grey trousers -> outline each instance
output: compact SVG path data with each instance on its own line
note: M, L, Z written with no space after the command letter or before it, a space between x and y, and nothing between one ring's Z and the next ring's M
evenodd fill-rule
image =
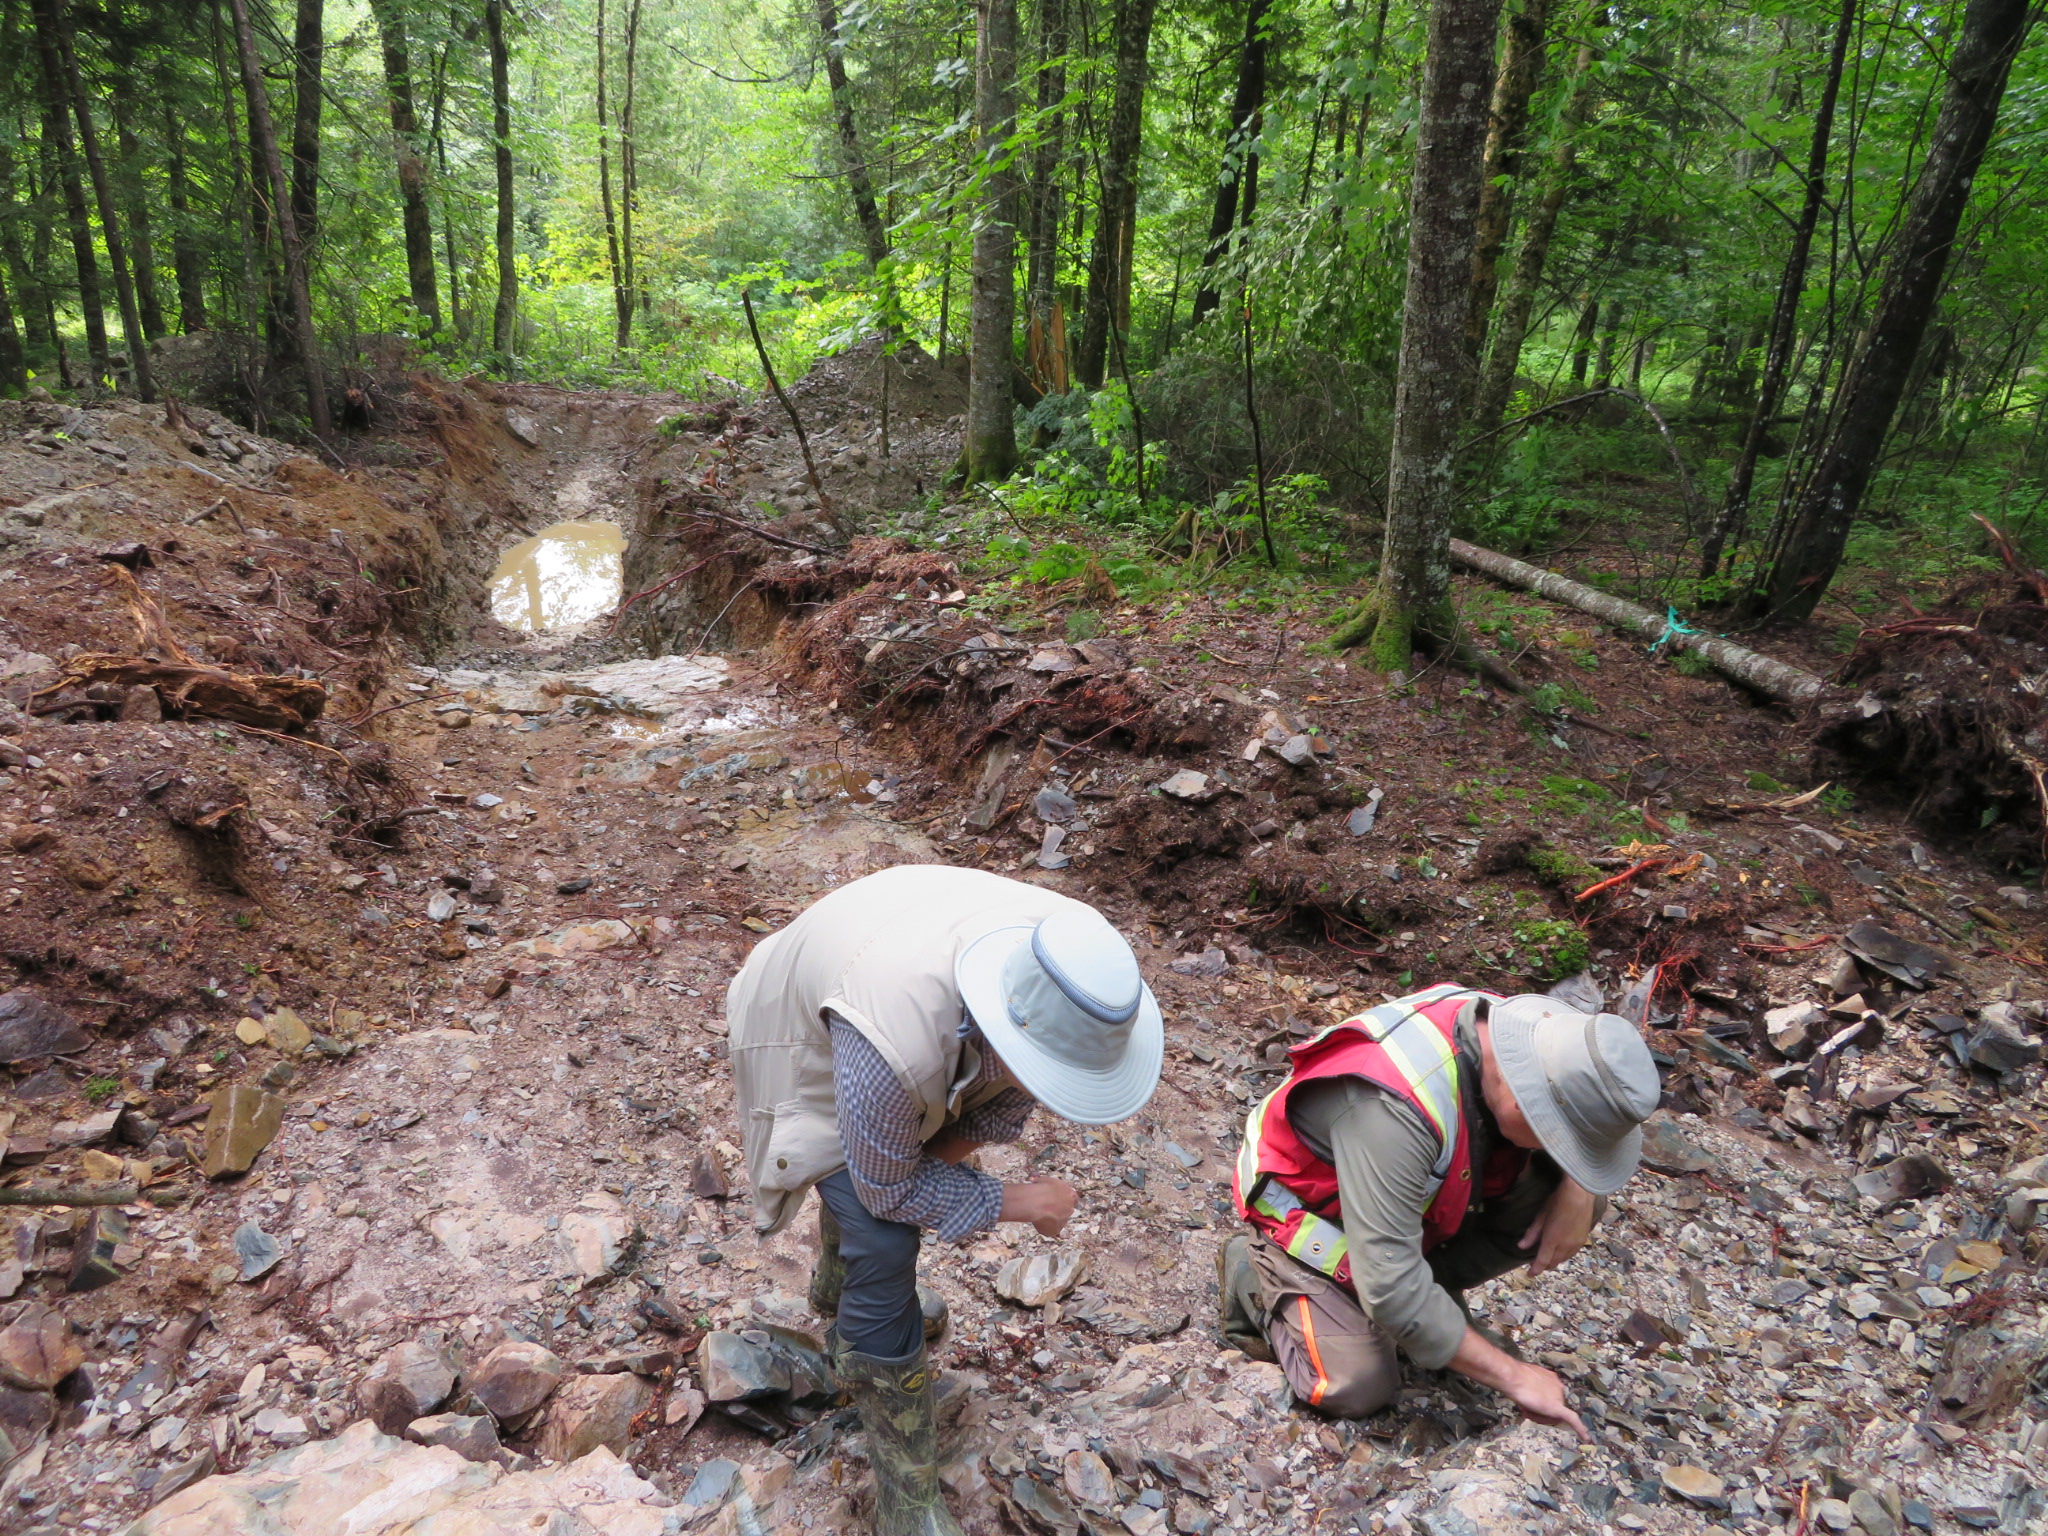
M845 1267L845 1280L836 1321L840 1336L848 1347L862 1355L893 1360L908 1357L923 1346L923 1321L916 1291L921 1232L916 1226L875 1217L860 1201L849 1172L843 1168L817 1184L816 1191L840 1226L840 1254Z

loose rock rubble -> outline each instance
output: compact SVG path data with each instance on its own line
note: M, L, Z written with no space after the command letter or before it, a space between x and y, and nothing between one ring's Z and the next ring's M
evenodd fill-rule
M126 644L131 620L80 573L117 543L204 561L216 598L171 559L135 572L193 645L349 673L345 718L284 741L147 713L145 699L79 699L62 718L0 717L1 921L14 974L0 1000L7 1179L69 1194L20 1208L0 1255L0 1493L9 1527L172 1534L355 1530L783 1533L861 1528L864 1478L859 1430L833 1393L808 1305L810 1217L765 1243L752 1236L726 1066L722 990L754 939L845 879L906 859L974 862L1089 897L1130 933L1169 1018L1166 1081L1131 1123L1092 1131L1035 1120L1021 1144L978 1154L992 1174L1073 1179L1083 1205L1057 1243L1015 1227L928 1251L952 1502L975 1533L1408 1533L2025 1531L2048 1517L2048 1325L2038 1280L2048 1194L2039 897L1878 815L1758 800L1750 776L1793 773L1782 734L1710 683L1667 675L1631 694L1641 661L1603 636L1609 663L1585 685L1663 741L1655 760L1606 740L1530 738L1510 706L1428 679L1388 688L1302 646L1303 635L1214 605L1135 611L1099 593L1056 596L1041 626L982 615L941 555L867 540L846 556L747 566L795 623L769 651L688 656L710 615L687 602L654 610L690 637L654 659L592 630L527 640L473 620L477 559L558 511L673 507L673 466L734 449L752 486L778 484L794 445L685 401L435 388L413 463L334 475L254 438L197 454L159 415L81 412L131 448L118 509L61 472L78 451L0 448L0 470L31 456L43 522L6 513L6 557L49 601L0 632L0 688L19 707L65 647ZM1643 1021L1667 1074L1642 1173L1574 1264L1474 1296L1488 1325L1568 1378L1597 1443L1509 1421L1503 1401L1454 1378L1413 1372L1397 1407L1365 1424L1326 1423L1292 1402L1276 1369L1217 1347L1213 1268L1244 1109L1277 1082L1289 1043L1386 995L1442 977L1515 990L1554 985ZM401 636L390 613L312 624L321 550L327 529L448 614ZM871 476L845 423L831 495L920 473L909 460ZM1087 601L1125 632L1069 641L1059 608ZM687 539L638 556L651 583L692 558ZM365 775L400 821L350 820ZM824 406L853 386L858 359L805 398ZM240 485L238 534L209 475Z

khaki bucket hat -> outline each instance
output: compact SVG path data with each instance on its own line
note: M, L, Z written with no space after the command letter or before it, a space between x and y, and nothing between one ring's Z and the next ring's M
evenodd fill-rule
M957 957L954 976L967 1008L989 1043L1027 1092L1061 1117L1084 1125L1107 1124L1127 1118L1148 1102L1159 1080L1163 1058L1163 1021L1158 1002L1144 982L1129 944L1099 912L1079 906L1064 908L1036 924L1003 926L972 941Z
M1594 1195L1609 1195L1624 1185L1636 1168L1641 1153L1641 1124L1657 1109L1662 1091L1654 1059L1636 1027L1616 1014L1579 1012L1553 997L1522 994L1492 1006L1490 1017L1492 1045L1500 1071L1543 1147L1567 1174Z

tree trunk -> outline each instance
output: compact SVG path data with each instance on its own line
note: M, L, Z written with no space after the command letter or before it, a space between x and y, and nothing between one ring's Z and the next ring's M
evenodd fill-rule
M379 33L402 214L409 298L429 338L441 327L431 211L426 190L426 168L419 142L419 117L410 60L410 47L400 0L371 0L371 9Z
M1605 309L1605 324L1600 336L1596 363L1591 385L1593 390L1604 390L1611 387L1616 353L1625 307L1618 299L1610 302Z
M889 250L888 240L865 161L854 114L852 94L844 62L844 47L835 0L816 0L816 15L825 57L827 79L849 190L863 235L871 267L878 267ZM1011 49L1014 62L1014 6L1012 2Z
M1839 563L1937 302L1971 186L1996 123L2009 72L2030 21L2030 0L1969 0L1948 64L1944 99L1888 263L1873 319L1838 391L1831 434L1791 507L1747 604L1753 614L1804 620L1821 599Z
M1371 663L1383 671L1406 668L1418 636L1453 645L1458 632L1449 604L1449 543L1455 496L1454 464L1458 430L1470 392L1471 359L1465 343L1471 284L1499 0L1437 0L1432 8L1412 185L1406 284L1386 496L1386 523L1378 586L1367 613L1347 625L1341 639L1352 644L1370 637Z
M977 0L977 55L975 112L983 191L973 244L969 391L963 449L968 483L1003 480L1014 470L1018 455L1014 432L1013 354L1017 177L1011 163L1016 114L1015 83L1018 30L1017 0Z
M1567 605L1655 641L1667 641L1671 650L1695 653L1725 675L1785 704L1802 705L1820 697L1828 690L1825 680L1812 673L1716 637L1692 631L1675 632L1667 614L1653 611L1520 560L1455 539L1450 541L1450 553L1458 562L1507 583Z
M1601 307L1597 296L1589 293L1584 296L1574 335L1572 350L1571 384L1575 391L1585 389L1598 332Z
M308 264L279 150L246 0L226 0L234 27L253 154L270 188L273 218L282 246L286 287L296 351L305 375L308 417L313 433L323 436L332 429L312 312Z
M44 136L53 149L54 171L62 192L77 278L79 298L94 383L110 375L111 367L97 257L92 242L90 218L70 125L72 110L63 54L58 42L56 0L34 0L32 11L44 92L43 110Z
M167 333L157 282L155 248L147 194L139 176L145 152L132 127L132 103L135 93L132 74L124 67L118 71L115 93L109 99L110 115L115 127L119 153L121 190L126 207L134 257L133 272L139 318L145 341L152 342Z
M163 105L169 206L172 214L172 258L179 304L179 330L188 335L207 328L206 285L207 265L204 254L191 233L190 188L185 156L184 130L166 91Z
M1557 127L1558 138L1538 198L1526 221L1472 413L1473 430L1483 435L1498 431L1512 392L1523 345L1561 211L1569 192L1575 165L1575 134L1589 112L1596 82L1591 69L1595 51L1588 43L1579 49L1573 68L1572 84Z
M43 0L51 20L67 81L81 146L88 170L101 223L101 237L115 283L117 303L134 386L141 400L154 401L155 392L149 364L148 339L142 326L124 240L121 233L121 211L105 161L91 103L76 56L73 25L60 0Z
M1100 203L1094 227L1076 370L1081 385L1092 390L1100 388L1104 379L1111 332L1130 278L1123 257L1129 228L1135 219L1137 167L1142 146L1143 111L1150 38L1157 0L1121 0L1117 13L1114 94L1101 162Z
M491 82L496 203L495 235L497 290L493 313L493 347L503 358L511 359L514 344L518 294L513 157L510 142L511 129L509 57L505 26L504 0L486 0L484 11L488 41Z
M1232 231L1239 225L1240 183L1246 196L1242 225L1248 232L1256 193L1257 139L1261 131L1267 71L1267 40L1264 32L1269 0L1248 0L1245 27L1229 120L1226 127L1201 278L1193 306L1190 325L1198 324L1220 304L1220 272L1230 252Z
M598 132L601 205L614 298L615 320L615 346L623 351L629 342L632 314L631 300L625 285L611 179L607 92L607 33L605 0L596 0L596 55L595 109Z
M9 397L17 396L27 388L26 360L21 337L4 280L0 282L0 394Z
M1037 18L1039 26L1037 104L1040 137L1035 149L1028 199L1027 269L1027 318L1031 376L1043 390L1065 392L1066 376L1064 352L1053 347L1059 263L1059 228L1062 215L1059 173L1064 155L1066 113L1058 108L1067 91L1063 59L1067 45L1066 0L1039 0Z
M1709 579L1718 573L1725 549L1742 539L1746 526L1756 463L1787 382L1812 241L1825 194L1832 125L1849 42L1856 26L1858 0L1842 0L1820 101L1817 105L1805 174L1804 198L1784 263L1770 321L1763 374L1718 514L1701 549L1700 576Z
M635 252L634 231L638 193L636 122L637 48L643 0L630 0L626 30L626 89L619 117L621 185L621 263L628 310L648 307L648 294L639 281ZM627 332L621 332L621 346L630 338Z
M293 211L300 241L310 267L319 236L318 187L324 53L323 0L297 0L293 46L294 64L294 106L291 191Z
M17 198L13 154L5 145L0 145L0 261L14 285L13 292L21 311L20 322L27 349L42 352L55 352L56 332L50 320L46 286L21 245L19 219L25 212L33 221L42 194L31 175L29 196ZM10 26L0 30L0 41L14 43ZM35 225L40 233L46 227L38 220Z
M1507 41L1492 97L1472 274L1473 299L1467 327L1467 348L1476 369L1483 352L1487 328L1497 291L1499 261L1506 244L1528 134L1530 106L1546 58L1549 0L1526 0L1507 24Z

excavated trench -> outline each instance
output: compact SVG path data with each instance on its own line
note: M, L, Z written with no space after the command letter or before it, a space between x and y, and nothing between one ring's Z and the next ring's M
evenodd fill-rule
M1010 1228L928 1248L923 1274L953 1308L941 1369L948 1498L974 1536L1120 1528L1140 1536L1472 1529L1489 1535L1799 1529L1823 1496L1876 1520L1924 1501L1940 1534L2040 1517L2029 1472L2048 1451L2038 1225L2038 919L2002 905L2002 935L1907 985L1831 946L1854 919L1999 902L1980 872L1886 827L1716 804L1715 772L1785 771L1747 721L1688 737L1730 704L1719 685L1675 676L1632 694L1642 658L1606 636L1592 689L1615 711L1657 708L1678 803L1605 737L1536 769L1518 718L1449 684L1386 691L1262 618L1118 613L1122 634L1069 644L1055 593L1033 638L969 612L943 558L868 538L873 511L917 504L952 451L958 380L915 358L894 375L884 456L877 356L853 353L796 386L825 496L815 496L786 426L766 407L424 381L377 463L338 473L196 411L186 429L127 408L43 422L55 446L0 433L0 554L19 602L0 610L0 678L17 706L76 648L132 651L140 616L102 560L121 550L162 631L210 666L331 679L329 713L302 735L162 716L134 693L83 694L0 733L30 750L0 774L0 953L14 968L0 1042L52 1021L76 1030L8 1063L8 1161L40 1181L137 1180L126 1205L35 1208L0 1235L0 1320L83 1356L59 1390L8 1385L0 1494L24 1519L147 1536L339 1528L333 1497L385 1499L361 1536L429 1517L390 1490L427 1489L465 1529L853 1531L867 1518L862 1442L847 1415L792 1376L736 1384L694 1351L706 1328L752 1343L811 1337L809 1222L758 1241L746 1214L721 994L751 944L828 888L905 859L970 862L1082 893L1130 934L1171 1021L1165 1081L1130 1123L1085 1131L1049 1123L979 1156L990 1174L1074 1181L1082 1214L1056 1244ZM1473 1293L1488 1318L1565 1377L1600 1439L1578 1448L1457 1379L1409 1370L1396 1410L1364 1425L1324 1422L1295 1405L1275 1372L1209 1337L1234 1137L1288 1043L1391 992L1443 976L1529 987L1556 933L1580 937L1580 992L1647 994L1671 1093L1650 1162L1578 1261ZM1864 1030L1847 1048L1775 1047L1766 1011L1804 1002L1815 1037ZM1049 1308L1016 1302L1022 1260L1075 1281ZM395 1438L425 1415L468 1420L448 1452ZM491 1395L512 1374L547 1395L529 1414ZM1626 879L1588 904L1586 858Z

